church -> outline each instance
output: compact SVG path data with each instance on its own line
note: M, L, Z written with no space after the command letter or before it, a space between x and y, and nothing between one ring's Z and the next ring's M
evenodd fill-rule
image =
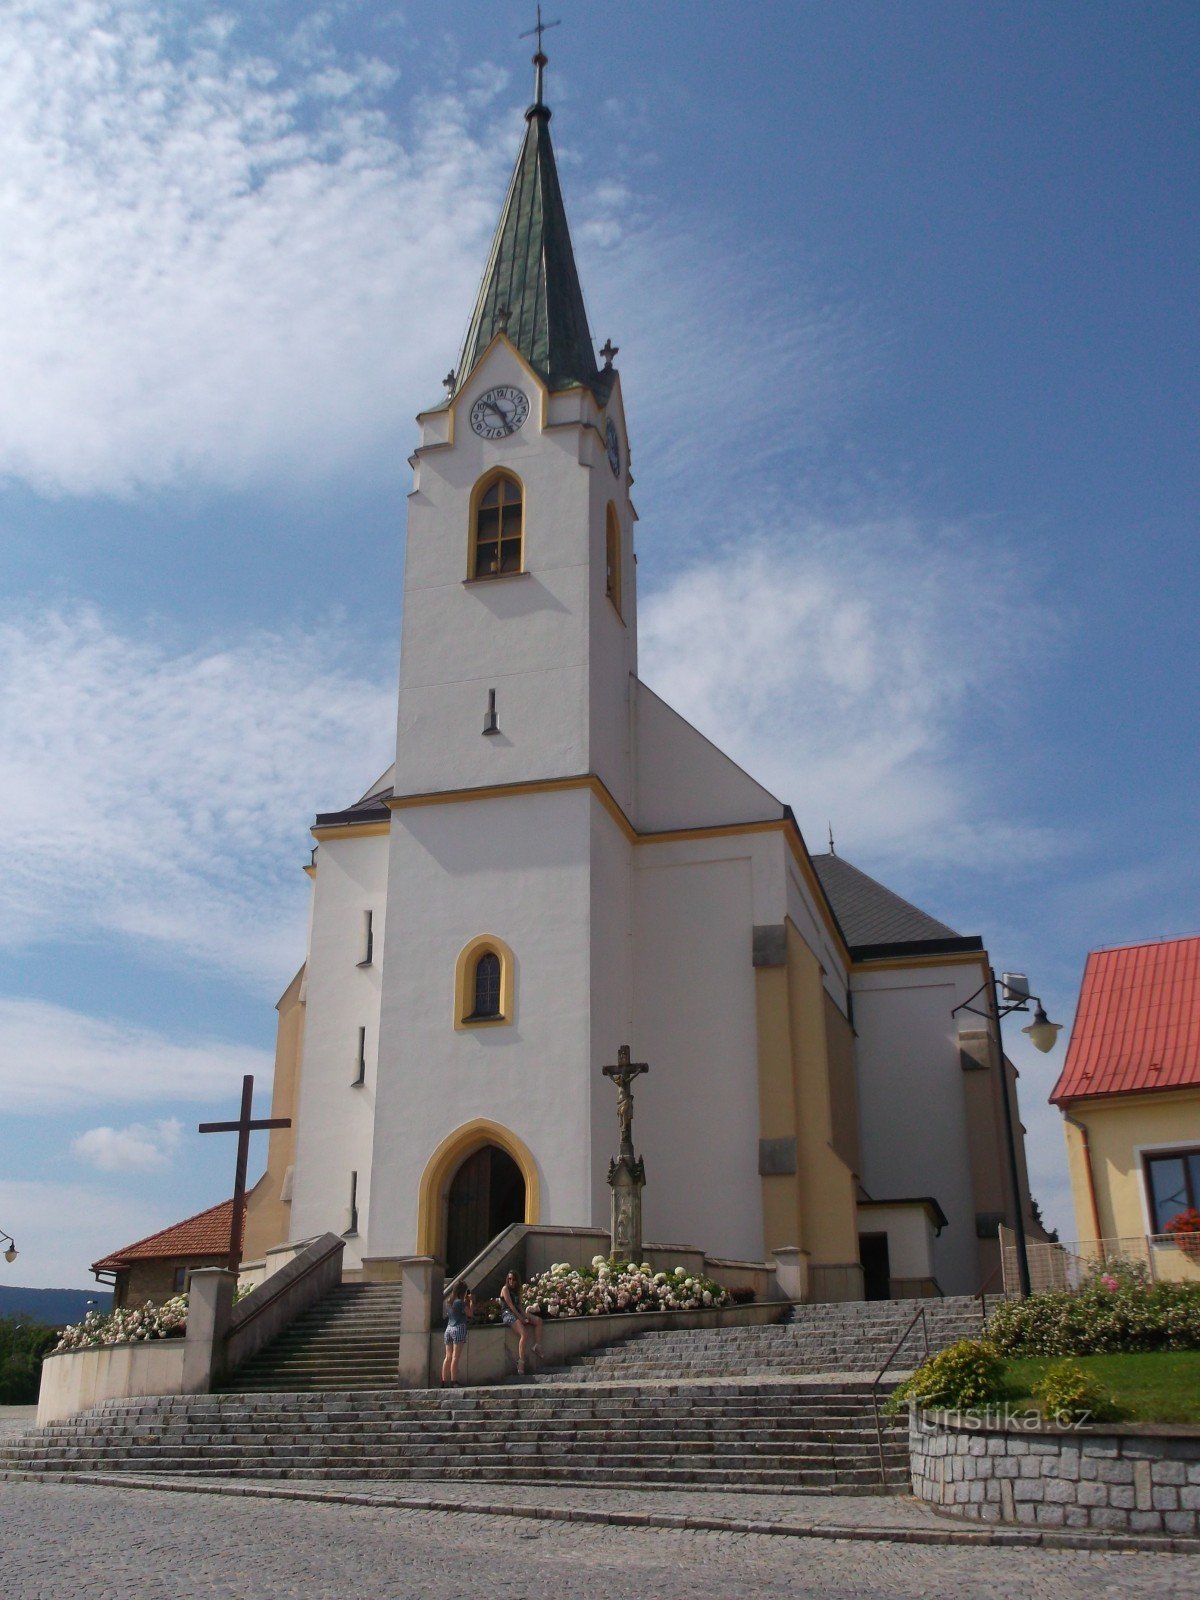
M1004 1138L1005 1096L1015 1117L1015 1072L999 1051L998 1031L956 1010L989 974L982 939L957 934L833 853L811 854L790 810L638 679L635 475L616 347L597 348L587 318L553 153L539 52L537 87L466 337L442 399L419 416L408 513L395 764L314 820L308 943L303 965L281 1000L272 1114L292 1121L271 1134L268 1167L248 1201L246 1258L330 1231L344 1236L347 1274L369 1277L388 1258L430 1255L456 1273L512 1222L606 1229L617 1131L615 1090L602 1070L626 1043L649 1070L637 1080L635 1138L645 1165L644 1238L699 1249L718 1262L797 1261L799 1297L815 1301L977 1292L998 1264L997 1226L1030 1204L1011 1190Z

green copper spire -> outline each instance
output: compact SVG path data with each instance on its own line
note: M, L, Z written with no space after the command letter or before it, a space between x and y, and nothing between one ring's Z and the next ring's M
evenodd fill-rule
M550 109L542 101L542 75L547 59L540 49L533 59L536 70L535 103L526 111L527 131L511 180L458 366L457 391L497 332L503 331L552 389L581 384L606 393L612 377L597 368L549 134Z

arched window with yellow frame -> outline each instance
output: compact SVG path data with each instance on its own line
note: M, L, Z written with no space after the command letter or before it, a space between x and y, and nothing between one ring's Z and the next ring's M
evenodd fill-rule
M621 533L619 521L615 506L610 502L607 507L606 524L606 594L620 616L622 610Z
M485 934L473 939L462 949L456 962L454 1012L455 1030L510 1024L514 1016L515 970L513 953L506 943L493 935Z
M481 480L472 498L469 575L472 579L495 577L523 571L523 490L519 481L511 472L499 471Z

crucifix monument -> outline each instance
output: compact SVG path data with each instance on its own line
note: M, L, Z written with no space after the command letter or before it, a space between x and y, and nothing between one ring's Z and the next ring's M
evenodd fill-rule
M633 1063L629 1046L619 1046L617 1064L603 1066L603 1073L615 1082L618 1092L617 1110L620 1130L619 1155L610 1162L608 1182L612 1191L611 1206L611 1253L614 1260L640 1262L642 1251L642 1217L641 1192L645 1182L644 1162L635 1156L632 1134L633 1101L632 1082L635 1077L650 1070L647 1063Z
M240 1115L238 1121L205 1123L198 1126L199 1133L238 1132L238 1143L230 1236L230 1246L227 1269L236 1275L240 1266L244 1227L246 1173L251 1132L291 1126L291 1118L252 1119L253 1075L244 1075Z

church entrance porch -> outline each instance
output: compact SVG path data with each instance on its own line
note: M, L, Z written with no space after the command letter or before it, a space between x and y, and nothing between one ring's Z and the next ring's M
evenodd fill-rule
M452 1179L446 1199L445 1256L447 1276L453 1277L474 1259L497 1234L510 1225L523 1222L526 1217L526 1185L520 1168L507 1152L495 1144L486 1144L465 1159Z

